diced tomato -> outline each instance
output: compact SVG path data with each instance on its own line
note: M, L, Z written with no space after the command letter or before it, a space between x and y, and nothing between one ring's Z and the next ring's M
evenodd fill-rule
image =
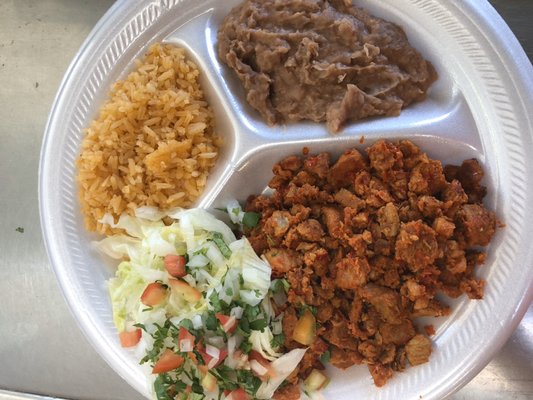
M181 255L167 255L164 259L164 264L167 271L171 276L178 278L184 277L186 274L186 268L185 270L186 261L185 257Z
M237 319L233 316L228 316L223 314L217 313L216 312L216 317L219 321L222 326L222 327L225 332L230 334L234 332L237 326Z
M249 400L250 398L243 388L240 388L232 391L227 390L225 391L224 392L226 400Z
M182 327L180 327L178 339L179 347L181 352L192 352L195 342L195 336L190 333L186 328Z
M205 364L208 368L209 369L214 368L221 364L227 356L229 352L225 349L220 349L220 352L218 360L214 359L211 355L207 354L206 350L203 344L199 343L197 347L197 351L199 352L203 359Z
M258 352L254 350L251 350L248 356L250 362L255 360L256 361L266 370L266 372L262 374L260 374L255 371L253 371L257 376L263 380L263 379L274 378L276 375L275 371L272 367L270 362L266 359Z
M178 354L174 353L171 349L166 349L163 353L159 359L155 364L152 370L152 374L158 374L171 371L181 366L184 362L184 358Z
M144 305L149 306L155 306L161 304L165 300L167 292L167 287L161 283L157 282L152 283L148 284L141 296L141 301Z
M172 291L178 293L183 296L184 299L189 302L195 302L199 301L202 297L201 293L195 288L191 286L186 282L181 280L175 279L169 279L169 283L172 289Z
M141 329L136 329L136 330L128 332L125 331L120 333L119 336L121 346L126 348L128 347L132 347L136 345L137 345L141 338L142 334L142 333Z

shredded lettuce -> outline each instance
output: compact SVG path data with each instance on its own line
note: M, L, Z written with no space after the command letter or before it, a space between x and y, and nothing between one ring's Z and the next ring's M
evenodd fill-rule
M297 366L303 357L307 349L295 349L283 355L272 362L271 366L276 373L276 376L262 383L255 396L259 399L270 399L273 397L274 393L281 384L293 371Z
M250 305L256 305L265 297L268 292L270 285L271 268L267 263L258 257L248 240L244 238L230 244L230 248L232 252L232 256L229 260L229 264L234 267L241 268L242 272L242 277L244 281L243 288L241 296L245 302L255 302Z
M272 361L280 357L282 353L278 353L272 346L272 340L274 337L272 332L270 328L266 327L263 331L252 331L249 339L251 343L254 350L258 352L266 359Z
M286 297L283 282L271 284L271 268L265 260L259 258L246 238L237 240L230 227L203 209L176 209L167 214L175 221L169 225L162 222L165 214L152 207L141 207L134 218L123 214L115 224L111 216L105 216L102 221L126 233L111 236L94 244L98 250L116 259L127 260L120 263L114 277L107 282L113 309L113 321L120 332L131 329L133 325L142 326L143 332L139 348L147 354L156 355L160 349L176 345L171 337L156 338L160 328L170 323L177 327L185 319L195 330L204 330L209 326L213 326L204 332L206 343L217 344L217 348L227 345L230 356L225 361L226 366L240 366L245 361L231 358L237 349L253 349L269 360L276 373L276 377L262 383L255 397L262 399L271 398L277 388L297 366L306 350L297 348L286 354L279 353L279 336L282 332L281 316L276 316L273 305L276 293ZM166 255L181 255L186 257L186 275L180 279L202 294L201 298L184 296L165 268ZM224 337L216 333L218 322L215 315L220 312L233 315L243 323L242 332L228 336L226 345ZM142 304L141 297L148 284L158 282L169 287L168 294L161 303L151 307ZM231 220L242 225L245 214L236 202L228 207Z

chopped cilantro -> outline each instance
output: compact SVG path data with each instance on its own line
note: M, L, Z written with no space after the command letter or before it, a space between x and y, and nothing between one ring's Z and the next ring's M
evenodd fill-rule
M247 354L251 351L252 347L252 344L247 340L243 340L243 341L239 347L239 348L243 353Z
M243 335L244 336L249 336L250 332L250 325L249 320L245 318L241 318L238 325L238 329Z
M225 301L220 299L219 294L215 291L209 296L209 301L212 306L215 313L222 313L226 314L229 313L229 305Z
M157 398L157 400L172 400L172 398L168 395L167 390L168 386L164 384L163 377L163 375L158 375L154 383L154 388Z
M242 220L243 225L249 228L254 228L258 223L261 217L262 216L258 213L252 212L245 212L243 218L243 222Z
M324 363L328 363L330 361L331 355L330 351L328 350L326 350L320 357L321 362Z
M306 309L307 310L309 310L315 317L317 314L317 309L316 307L305 304L301 304L299 311L299 316L302 316Z
M271 286L270 287L272 292L275 293L280 293L283 289L284 291L284 286L280 279L276 279L271 282Z
M216 331L219 324L214 312L213 311L209 311L208 310L206 319L205 324L206 329L213 331Z
M24 233L24 228L22 227L17 227L15 230L20 233Z
M217 380L220 388L224 390L235 390L240 386L236 382L236 374L234 369L230 368L223 364L216 368L209 371L217 378Z
M253 306L251 306L247 304L244 308L243 312L243 316L247 319L251 321L255 319L261 312L259 305Z
M267 327L268 323L267 319L263 319L258 319L251 322L250 323L249 325L250 329L258 331L262 331Z
M157 328L155 332L150 335L154 338L154 342L151 350L148 350L144 358L140 360L140 364L143 364L147 362L152 361L152 362L157 360L161 351L165 348L165 339L168 337L177 337L179 333L179 329L169 320L166 320L164 325L161 326L156 323L154 324Z
M254 397L257 391L261 385L262 381L254 375L251 371L245 370L237 370L237 376L240 384L246 392Z
M204 390L200 383L198 378L194 378L193 380L192 387L192 391L195 393L199 394L204 395Z
M184 328L188 330L190 333L194 329L192 321L189 319L182 319L184 320L180 321L179 326Z
M220 312L222 307L221 307L220 303L221 301L217 292L215 291L213 291L209 298L209 301L213 308L215 312L215 313Z
M271 345L273 348L277 348L281 347L284 343L285 341L285 337L283 333L282 333L278 335L274 335L272 340L271 341Z
M146 332L147 331L145 325L141 323L137 323L132 326L134 326L143 330Z

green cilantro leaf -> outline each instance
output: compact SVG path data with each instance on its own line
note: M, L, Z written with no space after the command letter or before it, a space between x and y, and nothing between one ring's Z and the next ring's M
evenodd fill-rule
M164 384L162 375L158 375L154 383L154 390L156 394L157 400L172 400L170 396L168 395L167 390L167 386Z
M206 329L213 331L216 331L219 324L214 312L212 311L208 311L205 323Z
M330 361L331 355L330 351L328 350L326 350L320 357L321 362L324 363L328 363Z
M283 333L282 333L278 335L274 335L272 340L271 341L271 345L273 348L277 348L281 347L284 343L285 341L285 337Z
M243 218L243 222L242 220L243 225L249 228L254 228L258 223L261 217L262 216L258 213L252 212L245 212Z
M268 321L265 319L258 319L251 322L250 322L249 326L251 330L259 331L263 331L267 326L268 325Z

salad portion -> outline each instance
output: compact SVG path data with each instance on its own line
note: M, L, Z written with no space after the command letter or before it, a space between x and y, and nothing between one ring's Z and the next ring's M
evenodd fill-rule
M282 321L283 315L278 308L287 301L288 283L283 280L271 280L271 269L268 263L258 257L245 237L238 239L228 226L203 209L178 210L164 215L149 207L142 207L137 210L135 217L122 215L116 225L111 217L104 217L106 223L126 233L108 237L96 243L97 248L109 256L120 260L115 276L108 282L114 318L122 347L134 347L153 387L154 395L158 400L177 399L270 399L296 368L306 352L307 348L297 348L285 353L280 351L284 342ZM229 204L228 212L234 224L257 223L257 218L241 210L239 204ZM306 332L298 332L299 336L306 337Z

